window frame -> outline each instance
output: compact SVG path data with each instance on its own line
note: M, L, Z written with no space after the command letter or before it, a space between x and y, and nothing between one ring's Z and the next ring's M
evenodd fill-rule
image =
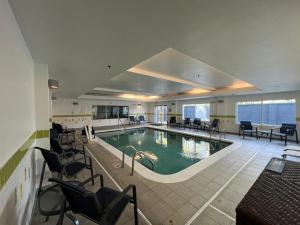
M201 121L207 122L210 121L211 111L210 109L211 105L210 103L196 103L194 104L182 104L182 118L184 121L185 117L184 108L190 106L194 106L195 108L195 114L196 116L196 105L208 105L209 110L209 114L207 120L204 120L201 118L200 117ZM194 116L194 118L198 118L199 117ZM193 121L193 119L190 120Z
M256 101L250 101L236 102L236 111L235 109L236 117L236 124L240 124L240 122L238 116L238 106L242 104L239 103L258 103L261 105L260 110L260 118L261 122L260 124L256 123L252 123L253 125L266 126L278 126L282 124L270 124L264 123L264 115L263 110L264 112L263 106L269 104L276 104L276 102L278 102L277 104L281 102L284 104L294 103L296 112L295 114L294 123L297 123L297 119L296 121L297 115L297 102L295 98L290 98L292 99L263 99Z
M92 120L100 120L117 119L128 119L129 117L129 106L126 105L126 106L107 105L92 105ZM100 108L100 107L104 108L104 112L101 113L105 114L105 118L99 118L98 115L98 108ZM125 108L123 107L127 107L127 112L128 110L127 116L120 116L121 114L120 115L121 108ZM110 117L110 113L114 111L113 110L114 108L118 108L118 112L117 117ZM94 108L96 108L96 111L94 111ZM112 111L109 110L110 107L112 110ZM122 115L124 115L123 113Z

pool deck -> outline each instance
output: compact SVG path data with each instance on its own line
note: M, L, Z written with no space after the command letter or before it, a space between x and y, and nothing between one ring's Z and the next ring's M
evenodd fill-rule
M227 134L225 138L241 143L239 147L192 177L182 182L172 183L161 183L152 181L137 173L130 177L131 168L127 165L123 168L118 167L121 163L120 159L114 155L109 151L97 143L89 143L87 147L90 154L94 160L94 167L97 172L105 175L105 183L109 186L118 189L123 189L129 184L134 184L137 186L138 206L140 213L140 224L167 225L228 225L235 224L235 208L272 157L280 157L284 148L283 142L274 140L271 144L267 139L256 140L254 137L246 137L244 141L240 136ZM117 225L126 225L133 224L132 207L129 206L118 221ZM42 219L35 213L32 224L55 224L55 217L51 218L48 223L42 223ZM79 217L81 224L92 224L94 223ZM118 129L118 127L101 128L102 131L110 129ZM89 177L87 173L82 173L79 178ZM88 187L95 191L99 186L97 185ZM201 131L195 133L206 135L208 133ZM67 218L63 224L70 224Z

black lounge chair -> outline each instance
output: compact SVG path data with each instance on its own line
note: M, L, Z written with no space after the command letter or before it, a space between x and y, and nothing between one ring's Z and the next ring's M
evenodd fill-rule
M61 141L62 144L70 144L74 142L75 140L74 133L75 135L75 129L64 129L61 124L53 123L52 124L52 128L57 134L57 135ZM73 136L72 137L70 140L69 136Z
M139 123L146 123L146 121L144 115L140 115L139 117L138 115L138 119Z
M129 116L129 124L138 124L141 122L134 117L134 116Z
M167 126L173 127L171 126L175 127L179 124L176 122L176 117L175 116L171 116L169 121L167 121Z
M298 138L298 136L296 128L296 124L293 124L283 123L281 127L279 128L275 128L271 129L270 136L270 142L271 142L274 135L276 136L280 136L280 139L285 141L285 145L287 144L287 140L288 136L296 136L296 140L297 144L299 143ZM279 129L279 132L274 132L274 130L276 130Z
M83 155L85 158L85 150L79 150L73 147L73 145L60 145L59 141L56 139L54 139L50 138L50 143L51 149L59 155L61 159L67 159L71 157L74 159L75 155L79 153Z
M213 121L211 122L204 123L203 129L206 130L208 130L210 132L219 132L220 130L220 120L218 119L213 119Z
M182 125L183 125L184 129L187 128L191 128L191 122L190 118L185 118Z
M42 185L45 169L46 164L47 164L51 173L57 173L57 177L62 180L64 176L68 178L71 178L75 176L80 172L85 169L89 169L91 173L91 177L93 177L93 170L92 161L90 157L84 156L88 158L89 158L89 164L86 163L86 159L85 158L83 163L82 158L75 160L70 161L66 163L62 163L62 161L58 153L45 149L38 147L34 148L40 150L43 156L44 160L39 187L38 192L40 192L42 187ZM94 180L92 180L92 181L94 185Z
M98 174L92 178L100 177L100 182L101 186L99 190L94 193L85 189L84 185L90 182L91 178L85 181L80 183L76 181L64 181L54 178L50 178L49 181L57 183L60 187L65 197L65 199L59 219L57 223L59 225L63 225L64 216L65 214L72 220L74 224L78 223L74 216L67 212L71 211L73 214L78 214L98 224L105 225L112 225L116 224L120 216L128 204L128 203L132 203L134 207L134 215L135 225L138 225L137 199L136 194L136 189L135 185L129 185L121 192L115 190L107 187L104 187L103 182L103 176ZM132 196L127 193L132 189Z
M255 133L256 133L257 136L257 128L253 129L255 128L253 127L251 121L240 121L239 132L239 137L242 133L243 137L243 139L245 138L245 134L250 134L252 137L254 132Z
M197 118L196 117L193 121L192 126L191 124L191 128L199 130L200 128L201 130L201 119Z

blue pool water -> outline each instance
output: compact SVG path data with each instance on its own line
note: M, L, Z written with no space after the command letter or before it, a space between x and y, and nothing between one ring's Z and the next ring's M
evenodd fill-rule
M125 153L129 156L133 155L135 151L128 150L127 146L134 146L139 151L143 151L147 158L151 160L151 162L144 158L138 158L137 160L146 167L152 169L152 163L153 165L153 171L165 175L173 174L182 170L221 150L231 144L227 142L213 140L209 141L208 139L200 137L196 137L177 133L168 131L164 131L150 128L140 128L136 129L131 129L126 131L119 131L100 133L96 135L103 140L121 151L125 150Z

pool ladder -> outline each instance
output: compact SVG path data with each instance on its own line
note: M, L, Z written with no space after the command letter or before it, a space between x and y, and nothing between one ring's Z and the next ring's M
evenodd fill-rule
M127 131L125 124L124 125L120 118L118 118L118 126L120 122L122 126L123 127L124 131Z
M132 161L131 176L135 175L134 174L134 169L135 159L137 155L138 157L139 155L140 159L145 159L149 162L150 162L151 167L148 166L144 164L143 165L152 170L154 170L154 165L152 161L147 157L143 151L138 151L134 146L130 145L128 145L125 150L122 151L122 168L124 167L125 161L125 151L128 149L130 149L134 151L134 155L132 157Z
M219 131L219 139L213 139L216 140L219 144L222 140L222 135L225 139L226 138L225 134L225 130L223 129ZM210 132L210 136L209 141L210 145L214 151L215 149L214 145L212 145L212 137L213 133L217 133L216 132L215 130L211 130Z

